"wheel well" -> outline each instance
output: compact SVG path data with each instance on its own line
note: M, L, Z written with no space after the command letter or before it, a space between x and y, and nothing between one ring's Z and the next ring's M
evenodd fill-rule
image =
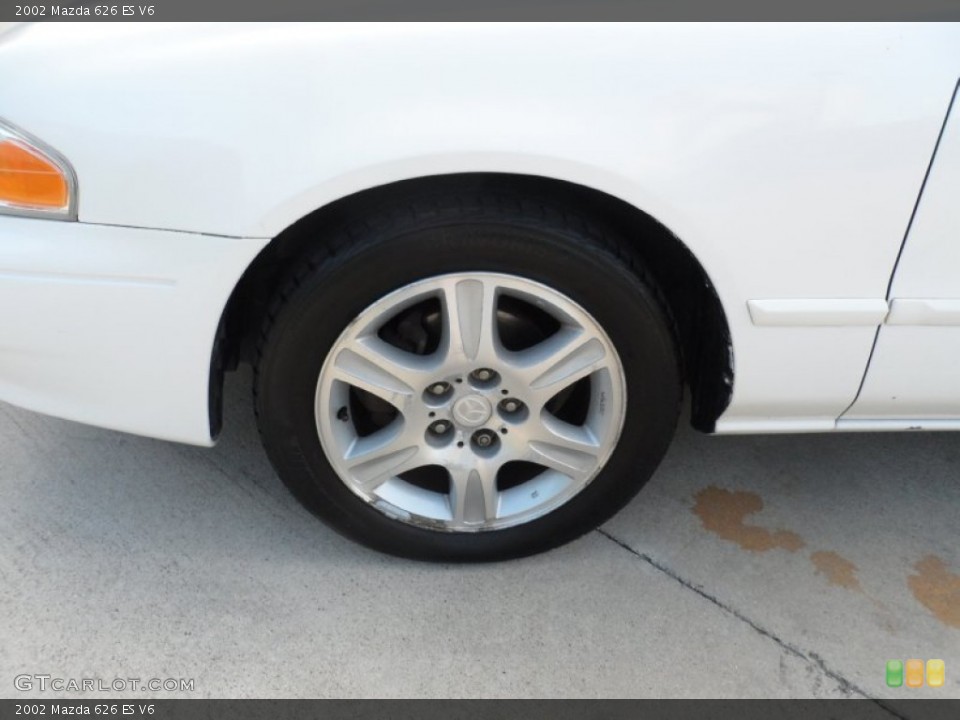
M241 278L224 312L212 367L231 369L252 358L254 345L273 292L296 261L333 228L341 228L376 206L403 201L442 183L445 188L454 183L494 192L507 191L515 195L531 194L575 207L582 213L587 212L631 242L633 250L661 288L673 317L682 357L684 379L691 388L692 404L691 424L700 431L713 432L716 420L728 405L733 388L733 358L729 327L719 298L703 267L682 241L651 216L611 195L576 184L542 177L492 173L472 173L411 179L362 191L315 210L280 233L259 254ZM223 370L211 372L211 424L215 435L220 423L219 391Z

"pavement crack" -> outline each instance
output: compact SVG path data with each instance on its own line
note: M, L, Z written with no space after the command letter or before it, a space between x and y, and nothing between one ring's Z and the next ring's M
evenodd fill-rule
M902 720L908 719L879 698L875 697L827 665L823 658L813 652L803 650L764 627L741 612L708 592L702 587L685 578L669 567L645 553L640 552L602 528L598 528L596 532L670 578L688 590L693 592L733 617L749 626L752 630L776 643L783 651L815 667L836 683L841 691L847 695L858 695L873 702L881 709L893 717Z

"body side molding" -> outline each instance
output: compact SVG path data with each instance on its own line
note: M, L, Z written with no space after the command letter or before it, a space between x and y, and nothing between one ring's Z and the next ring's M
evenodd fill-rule
M884 299L876 298L835 299L815 298L792 298L788 299L751 299L747 303L753 326L807 326L811 327L850 326L871 326L883 324L888 312L888 305Z
M960 298L896 298L891 302L886 324L891 325L936 326L953 326L960 325Z
M747 304L753 326L789 327L805 326L812 327L892 325L903 326L960 326L960 298L895 298L888 303L881 299L813 299L794 298L749 300Z

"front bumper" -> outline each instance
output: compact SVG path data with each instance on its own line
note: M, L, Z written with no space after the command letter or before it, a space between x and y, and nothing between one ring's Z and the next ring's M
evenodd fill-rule
M219 321L231 293L245 269L269 240L258 238L227 238L187 233L0 216L0 400L46 414L126 432L200 445L211 445L209 394L211 355Z

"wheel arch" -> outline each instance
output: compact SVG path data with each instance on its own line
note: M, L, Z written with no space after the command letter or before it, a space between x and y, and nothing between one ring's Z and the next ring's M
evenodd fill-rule
M210 418L212 435L216 437L222 423L222 385L224 372L252 358L260 326L274 290L298 259L334 228L348 227L352 219L376 206L399 202L443 184L538 195L569 204L605 223L630 242L630 246L659 285L673 317L678 344L681 350L683 378L692 391L691 425L704 432L713 432L716 421L729 404L733 389L733 350L729 325L721 300L705 268L682 240L656 218L624 200L590 186L543 176L495 172L473 172L425 176L382 184L354 192L311 211L282 230L262 250L242 275L225 307L212 354L210 385Z

